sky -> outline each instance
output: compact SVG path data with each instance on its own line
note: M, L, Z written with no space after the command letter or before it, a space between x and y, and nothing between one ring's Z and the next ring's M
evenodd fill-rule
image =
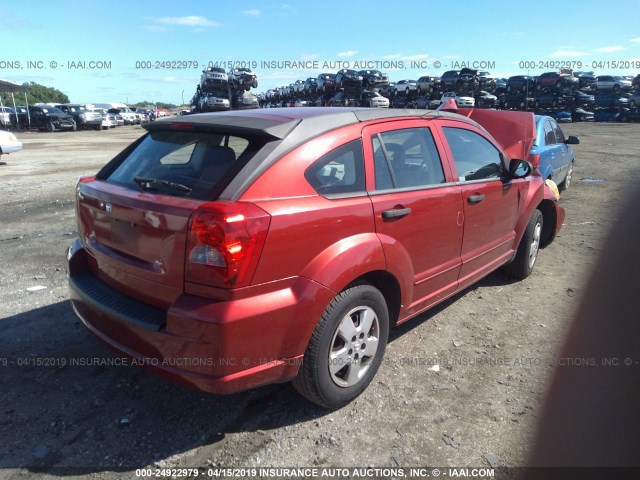
M309 2L153 0L92 2L71 0L57 2L34 0L12 1L0 0L0 78L17 83L32 81L61 90L77 103L161 101L175 104L188 103L194 93L202 71L207 65L248 66L258 75L257 93L325 72L334 73L340 68L376 68L389 74L391 81L417 78L467 66L489 71L499 77L557 70L562 63L598 74L633 75L640 73L640 0L616 0L614 9L603 6L601 2L537 0L524 8L511 1L480 2L463 0L453 2L401 0L390 2L314 0Z

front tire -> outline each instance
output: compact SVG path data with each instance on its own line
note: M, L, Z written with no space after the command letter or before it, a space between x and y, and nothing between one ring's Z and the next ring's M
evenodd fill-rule
M389 316L386 301L379 290L367 283L357 282L351 284L334 298L321 317L313 333L297 377L293 380L293 385L299 393L312 402L327 408L339 408L349 403L363 392L372 380L382 361L388 338Z
M508 276L516 280L522 280L526 278L531 274L536 263L540 247L543 223L542 213L536 209L533 213L528 223L523 236L517 250L515 259L509 264L505 266L505 271Z

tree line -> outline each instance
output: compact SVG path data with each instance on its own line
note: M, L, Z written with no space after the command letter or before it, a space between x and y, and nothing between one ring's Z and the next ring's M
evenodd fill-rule
M22 86L26 92L27 98L29 105L37 103L70 103L68 96L56 88L44 86L35 82L26 82L22 84ZM2 101L4 106L12 106L13 102L10 93L4 92L6 93L2 93ZM16 92L14 95L17 105L23 105L25 96L24 92Z
M26 92L29 105L40 103L71 103L69 97L58 89L39 84L35 82L26 82L21 85ZM157 109L171 110L178 106L170 103L144 101L128 105L133 108L139 107L143 108L154 104ZM13 101L11 97L11 93L3 92L1 95L3 105L8 106L13 106ZM23 91L14 93L16 105L25 105L25 95Z

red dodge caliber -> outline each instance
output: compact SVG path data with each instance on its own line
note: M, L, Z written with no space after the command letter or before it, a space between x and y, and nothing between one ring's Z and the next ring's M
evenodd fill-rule
M146 124L147 133L114 158L94 176L80 179L76 193L79 238L68 249L69 278L72 306L86 327L110 348L158 374L196 389L225 394L276 382L292 381L297 390L311 401L329 408L341 407L360 394L372 380L382 360L390 328L413 317L503 266L512 277L522 279L531 274L540 248L553 241L565 214L540 176L525 160L536 133L533 114L470 109L455 113L401 110L342 108L289 108L190 115Z

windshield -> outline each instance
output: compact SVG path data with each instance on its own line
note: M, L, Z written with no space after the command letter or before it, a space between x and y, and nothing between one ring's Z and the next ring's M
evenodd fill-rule
M55 107L45 107L47 108L42 108L42 111L46 113L53 114L63 114L65 113L61 110Z

